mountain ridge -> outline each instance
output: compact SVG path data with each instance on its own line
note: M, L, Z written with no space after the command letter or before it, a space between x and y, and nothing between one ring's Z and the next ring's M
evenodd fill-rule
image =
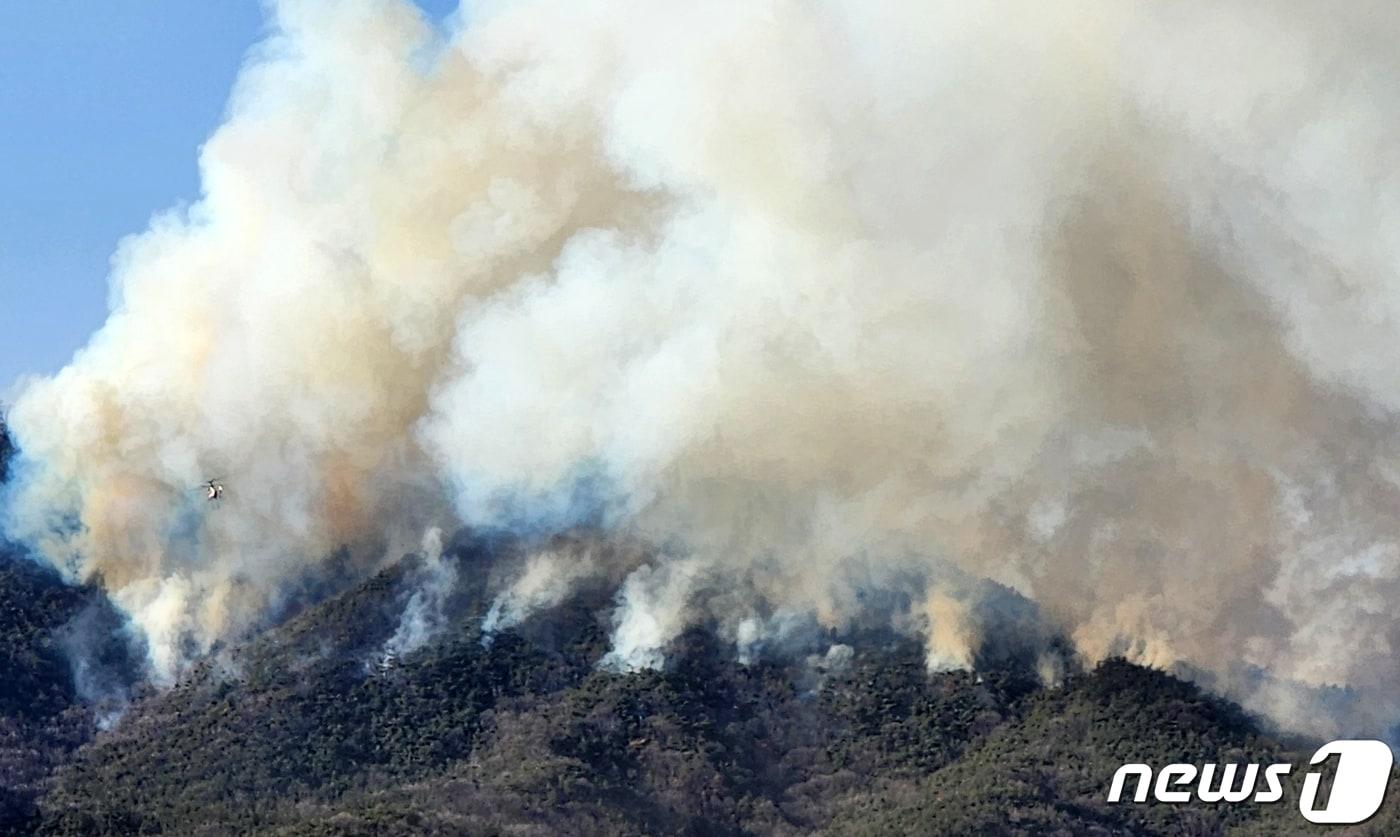
M761 658L744 666L711 630L690 628L672 645L665 670L618 674L598 667L608 647L610 598L604 590L587 591L484 641L479 615L490 589L481 544L459 537L445 556L461 571L441 632L422 647L387 662L380 652L418 581L418 558L408 557L242 645L218 649L169 690L139 689L121 721L101 731L68 677L66 743L35 766L9 821L14 830L43 834L584 834L943 833L1061 834L1308 833L1296 811L1296 780L1284 806L1136 805L1103 801L1114 769L1123 762L1296 761L1300 755L1261 731L1241 709L1168 674L1113 659L1047 689L1024 667L928 674L920 645L901 637L862 638L843 664L820 658ZM77 591L12 554L5 565L68 597ZM1394 802L1358 833L1381 833L1400 823Z

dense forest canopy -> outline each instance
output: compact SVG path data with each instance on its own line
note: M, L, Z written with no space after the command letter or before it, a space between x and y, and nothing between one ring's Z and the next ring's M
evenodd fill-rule
M608 595L580 595L484 642L477 615L490 587L476 568L489 550L463 534L446 551L466 579L443 607L445 621L429 643L396 657L383 652L422 576L421 560L409 558L242 646L221 649L170 690L134 691L119 720L99 729L99 713L78 693L70 651L75 621L101 603L94 591L64 585L51 573L13 555L0 559L0 781L0 831L51 834L165 834L404 835L479 833L686 834L1043 834L1302 833L1295 781L1286 806L1110 805L1104 799L1112 774L1122 762L1269 762L1300 757L1236 707L1166 674L1115 659L1047 689L1032 672L1011 662L979 671L928 675L919 643L896 635L832 636L834 653L812 658L772 656L740 664L716 633L699 626L681 635L665 670L618 675L598 668L608 646ZM1400 824L1394 801L1363 833L1384 833ZM107 647L107 666L122 655Z

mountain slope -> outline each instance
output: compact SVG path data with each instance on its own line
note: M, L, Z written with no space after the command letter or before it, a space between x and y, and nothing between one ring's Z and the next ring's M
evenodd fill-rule
M120 620L96 588L68 586L52 571L24 558L17 549L0 541L0 833L18 829L35 815L35 802L45 775L95 732L102 706L87 705L89 700L99 704L129 683L133 663L123 640L113 632ZM75 668L72 661L77 654L86 661L82 668Z
M1114 660L1049 691L1016 669L927 676L920 647L896 637L863 637L854 656L737 664L708 630L692 629L675 644L666 671L620 675L597 669L607 645L609 598L602 590L584 594L487 642L477 627L486 595L487 547L460 539L451 555L463 580L446 608L451 616L433 643L391 660L382 651L420 577L409 559L245 645L216 653L176 688L140 699L117 727L101 734L57 770L34 829L42 833L329 834L587 833L598 834L918 833L1213 834L1252 826L1258 833L1302 832L1293 797L1279 806L1111 805L1103 801L1112 772L1123 762L1274 761L1288 754L1236 708L1170 676Z

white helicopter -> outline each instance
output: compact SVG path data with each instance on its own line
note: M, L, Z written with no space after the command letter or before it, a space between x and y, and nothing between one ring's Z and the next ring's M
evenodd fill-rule
M221 482L222 478L214 478L200 485L196 490L202 490L205 494L205 499L210 502L218 501L223 495L224 491L224 487Z

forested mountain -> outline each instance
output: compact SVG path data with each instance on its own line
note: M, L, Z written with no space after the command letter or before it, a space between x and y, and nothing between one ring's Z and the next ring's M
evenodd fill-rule
M462 582L449 605L456 617L427 646L397 658L382 653L417 578L411 558L242 646L219 649L175 688L138 693L120 721L103 731L63 645L105 610L95 590L72 587L13 553L0 560L0 766L6 831L51 834L597 834L936 833L959 834L1215 834L1246 828L1260 833L1303 832L1294 786L1281 806L1129 805L1103 801L1112 773L1123 762L1274 761L1288 754L1236 708L1166 674L1113 660L1052 690L1015 668L928 676L919 646L893 636L860 636L853 655L739 664L708 630L694 628L677 642L665 671L624 675L598 670L609 632L607 595L587 593L486 642L477 626L491 544L460 537L447 558L460 564ZM95 633L110 640L99 652L111 689L134 664L112 643L119 634L104 622ZM1362 833L1392 833L1400 824L1393 802Z
M18 831L32 819L45 777L81 744L96 735L99 725L113 710L112 699L124 700L138 670L115 611L95 588L67 585L57 574L21 556L16 548L0 542L0 834Z

